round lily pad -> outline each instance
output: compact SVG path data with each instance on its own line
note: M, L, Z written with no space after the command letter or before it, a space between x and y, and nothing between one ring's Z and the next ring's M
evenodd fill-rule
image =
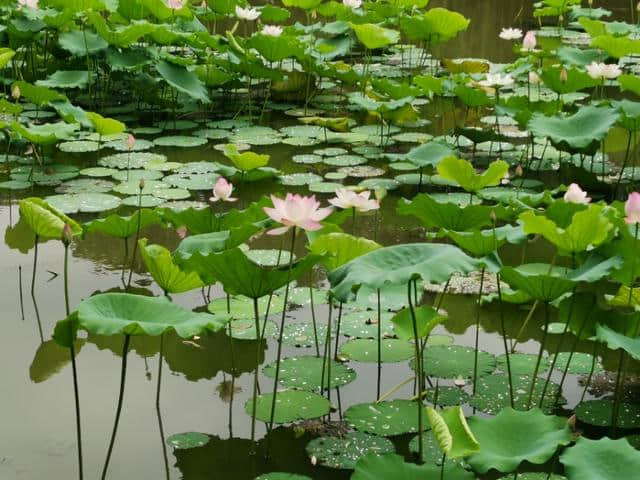
M63 152L68 153L81 153L94 152L99 150L100 146L99 142L77 140L79 141L73 141L63 142L58 145L58 149Z
M289 323L285 325L283 333L283 344L301 348L310 348L315 346L315 337L313 329L313 325L310 323ZM317 325L317 333L319 345L323 345L323 343L326 338L326 325Z
M169 136L159 137L153 140L153 144L157 146L170 147L174 147L189 148L201 146L207 143L207 138L190 136L175 135L177 136Z
M216 183L220 175L216 173L198 174L185 174L177 173L164 177L162 181L172 186L188 190L212 190Z
M179 165L181 166L177 169L177 173L182 174L203 174L216 172L220 169L220 165L213 162L202 161L198 162L190 162Z
M202 137L211 140L218 140L226 138L229 136L229 131L222 129L200 129L193 132L193 136Z
M339 168L338 171L343 173L350 177L359 178L363 178L374 177L384 175L385 171L381 168L365 165L360 165L358 166L347 166Z
M322 142L317 138L305 137L287 137L282 140L282 143L285 144L295 146L312 146L318 144Z
M377 340L365 338L355 338L341 345L340 350L340 354L352 360L362 362L377 362L378 356L378 345ZM414 354L414 347L410 342L399 339L392 339L386 338L381 340L381 362L400 362L411 358Z
M163 208L168 208L175 211L181 211L191 209L200 209L207 208L208 205L206 203L193 200L181 200L177 201L171 201L165 202L161 204Z
M300 390L287 390L277 393L275 405L274 423L280 424L317 418L329 413L331 408L331 404L326 398L314 393ZM273 393L259 395L256 400L256 419L269 423L273 397ZM249 398L245 404L245 410L251 416L253 399Z
M235 319L247 319L253 321L255 316L254 309L253 300L247 297L240 296L230 298L229 306L226 298L219 298L215 299L208 304L208 311L213 314L227 314L228 306L231 314ZM281 313L284 307L284 299L277 295L272 295L270 302L268 296L263 297L258 299L258 309L260 317L263 319L268 305L270 314Z
M430 334L427 340L427 345L431 345L435 346L440 345L449 345L453 344L454 340L453 336L446 335Z
M327 172L323 177L327 180L343 180L347 178L346 174L339 172Z
M564 332L565 328L565 323L559 322L552 322L548 324L547 328L547 332L550 334L561 334ZM544 325L540 328L544 331Z
M242 119L226 119L220 120L207 122L206 126L209 128L216 128L229 130L231 129L243 127L251 125L250 121Z
M591 371L593 359L593 355L581 352L574 352L571 358L571 362L567 371L572 374L582 375L587 374ZM560 352L557 357L555 367L558 370L564 371L569 360L570 352ZM597 360L596 360L594 368L594 373L599 373L604 370L601 363Z
M609 399L592 400L584 401L577 405L575 411L578 420L585 423L601 427L606 427L611 425L613 405L613 401ZM621 428L636 428L640 427L640 405L621 402L619 409L617 425Z
M292 186L298 186L321 182L323 177L312 173L296 173L292 174L284 175L280 177L280 181L283 185Z
M76 213L80 212L87 213L101 212L117 208L121 203L121 199L113 195L102 193L78 193L76 194L64 194L48 196L45 199L51 206L66 214Z
M317 155L322 156L332 156L343 155L348 153L348 151L342 148L336 147L331 147L327 148L314 150L313 154Z
M537 354L514 353L509 355L509 360L511 372L512 375L532 375L534 372L537 359ZM550 357L543 356L541 359L538 374L544 373L548 370L550 362ZM497 357L497 365L499 369L505 373L507 372L506 354L502 354Z
M167 160L166 156L160 154L147 152L129 152L111 155L101 158L98 162L99 165L107 168L128 169L137 169L144 168L147 163L152 162L163 162Z
M290 126L281 128L280 131L283 135L293 137L316 137L322 134L323 130L322 127L317 126L313 125L298 125L294 126Z
M163 128L157 127L139 127L132 129L132 133L137 136L138 135L156 135L160 134L163 130Z
M322 162L322 158L320 155L312 154L299 154L293 156L292 159L293 162L301 164L314 164Z
M9 181L0 182L0 189L13 190L22 190L27 189L32 187L32 183L27 181L15 180L7 180Z
M140 180L131 180L120 183L113 188L113 191L126 195L130 195L134 196L139 194L146 195L151 195L156 190L168 187L167 185L161 181L153 180L146 180L141 192L140 190Z
M311 477L295 474L283 472L271 472L259 476L254 479L257 480L312 480Z
M443 455L439 445L434 435L432 430L428 430L422 433L423 441L423 454L422 459L424 463L441 466L442 464ZM409 451L416 455L419 453L419 439L416 434L409 443ZM445 464L459 463L459 459L455 459L445 458Z
M565 450L560 457L560 461L564 466L569 480L612 480L637 478L640 467L640 453L636 450L624 439L613 440L606 437L596 440L592 440L582 437L577 440L576 445Z
M469 400L469 395L462 389L455 386L440 386L437 388L432 388L425 390L425 398L432 403L437 400L437 406L453 406L466 404ZM437 399L436 396L436 389L437 391Z
M111 181L92 178L76 178L63 183L56 188L56 193L105 193L111 190L115 184Z
M190 120L173 120L170 119L155 123L158 128L169 130L187 130L197 128L198 124Z
M318 390L321 385L321 376L324 369L324 385L328 385L328 367L323 358L314 356L300 356L298 357L290 357L282 359L280 368L279 381L283 386L290 388L296 388L306 390ZM338 362L331 360L331 387L340 387L352 382L356 378L356 374L354 370ZM268 377L275 377L276 364L274 363L264 367L263 372Z
M344 413L345 420L354 428L363 432L384 436L391 436L409 433L415 433L418 429L418 415L416 402L402 399L397 400L357 404L348 408Z
M91 167L80 170L80 174L85 176L101 178L99 177L110 177L119 170L113 168L101 167Z
M255 321L247 318L235 319L230 322L231 335L234 339L247 340L255 340L257 339L255 327ZM264 330L264 337L274 336L278 330L275 322L267 319L265 328L262 319L260 322L260 328ZM226 331L228 334L228 327Z
M333 182L321 182L310 184L308 188L311 192L320 193L334 193L336 190L345 187L342 184Z
M166 188L164 189L158 189L153 191L152 195L160 199L167 200L183 200L192 197L189 191L185 189L175 188Z
M205 445L209 442L210 438L208 435L196 432L185 432L187 433L182 433L170 435L166 440L167 444L175 449L188 449L200 447Z
M377 312L373 311L358 311L342 315L340 333L348 337L361 338L377 338L378 334L378 323ZM393 325L390 321L394 314L384 312L381 315L380 333L382 337L389 337L394 335Z
M367 163L367 159L363 156L347 154L342 154L344 155L340 155L325 157L322 161L323 163L334 166L338 166L342 167L347 166L354 166L361 165Z
M129 148L125 141L121 140L115 140L105 143L105 147L124 152L139 152L143 151L148 150L153 147L154 143L148 140L142 139L136 139L136 141L132 148Z
M144 208L152 208L161 205L164 201L151 195L142 195L141 197L137 195L133 195L128 197L127 197L122 200L122 205L137 207L140 206Z
M448 346L430 346L424 350L423 358L424 371L426 375L442 378L455 378L459 376L466 378L473 378L474 368L474 360L475 352L473 348L456 345ZM492 355L486 352L478 351L478 366L477 370L478 376L488 375L493 372L496 366L496 358Z
M343 469L354 469L357 461L364 456L370 453L382 454L396 451L393 444L390 440L383 437L360 432L350 432L343 437L325 436L314 439L307 444L306 449L308 456L316 459L316 464L325 467Z
M358 186L363 189L378 189L393 190L399 187L400 185L395 179L381 178L372 178L361 181Z
M476 394L470 398L469 404L482 412L494 415L504 408L510 406L509 378L505 375L493 374L479 378L476 387ZM531 377L526 375L512 375L514 406L517 410L526 410L528 406L528 401L531 382ZM550 382L547 388L543 405L543 410L552 410L559 387L556 383ZM539 402L545 380L539 378L535 386L531 406L537 406ZM560 397L558 403L562 404L567 402L564 398Z
M288 300L290 304L303 306L311 304L311 295L309 287L293 287L295 288L290 288ZM314 305L324 304L327 303L327 291L314 288L312 289Z
M160 180L163 176L162 172L158 171L142 169L136 169L134 170L118 170L111 176L116 180L121 181L119 182L137 181L144 179L145 181L150 180Z

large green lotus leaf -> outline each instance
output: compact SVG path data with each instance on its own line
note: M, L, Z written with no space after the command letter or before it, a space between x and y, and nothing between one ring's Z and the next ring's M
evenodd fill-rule
M428 194L418 194L410 200L400 199L397 208L397 212L402 215L412 215L418 218L426 228L436 227L459 232L463 232L492 225L493 222L491 218L492 211L500 218L508 215L503 206L468 205L463 208L454 203L448 203L440 202Z
M309 248L310 252L317 255L326 255L322 261L328 271L332 271L354 259L369 252L379 249L381 245L371 240L361 237L355 237L349 234L335 232L322 235L316 238L310 243Z
M314 9L319 6L322 0L283 0L282 4L286 7L295 7L300 8L305 10L309 10Z
M491 186L498 185L508 172L508 164L501 160L497 160L491 163L486 171L481 174L476 173L471 163L464 159L459 159L452 155L441 160L437 167L438 174L443 178L453 181L465 190L469 192L476 192L486 187Z
M156 70L168 84L177 90L191 97L204 103L210 103L207 91L202 82L194 73L182 66L173 64L161 59L156 65Z
M107 49L108 43L100 36L96 33L85 29L77 29L62 33L58 37L59 45L73 55L78 56L82 56L91 55L101 51Z
M450 458L457 458L466 457L479 450L480 446L469 428L461 406L455 406L453 407L439 411L431 407L427 407L427 417L431 426L434 436L441 450Z
M381 455L374 453L370 453L358 461L353 474L350 480L414 480L418 479L431 480L436 480L441 478L441 471L439 466L425 464L421 465L405 462L402 456L394 454L387 454ZM449 480L474 480L475 477L472 472L467 471L459 465L445 466L442 478Z
M110 118L104 117L98 113L92 112L87 112L87 116L93 125L94 129L102 136L112 135L122 133L126 128L125 124L117 120Z
M71 214L80 212L87 213L93 213L111 210L120 206L122 200L118 197L113 195L102 193L66 193L64 194L47 196L45 199L51 206L66 214Z
M399 32L395 30L386 28L370 23L366 23L362 24L350 24L360 42L368 49L377 49L385 47L398 42L400 38Z
M566 68L559 66L548 66L543 69L540 76L546 86L547 86L555 92L561 94L573 93L581 90L594 87L600 84L600 81L591 77L583 70L576 68ZM564 68L567 76L562 79L560 74Z
M251 48L255 48L267 60L271 62L278 62L290 57L297 57L303 55L304 50L300 42L296 37L289 35L272 36L259 33L250 38L247 45Z
M607 107L583 106L574 115L548 117L541 113L534 113L528 124L528 130L536 137L548 137L556 148L573 153L594 154L600 146L600 142L607 134L618 118L617 110Z
M15 51L9 48L0 48L0 69L4 69L4 68L8 63L15 55Z
M76 124L70 124L63 122L49 123L34 125L30 125L26 127L15 121L11 123L11 129L29 142L41 145L52 145L63 139L70 137L80 126Z
M147 245L147 238L141 238L138 243L141 256L146 267L149 272L158 285L166 292L171 293L180 293L189 291L203 286L202 281L196 272L186 272L180 269L174 262L170 251L164 247L159 245Z
M300 390L285 390L277 393L275 405L274 423L279 424L312 419L320 417L329 413L331 406L330 402L325 398L317 394ZM273 393L258 395L256 403L256 419L269 423L271 416L271 410L273 398ZM252 410L253 398L249 398L245 404L245 409L247 413L251 415Z
M519 218L523 225L524 233L529 234L536 234L540 235L553 244L563 253L578 253L590 250L599 246L609 239L610 232L613 228L613 224L603 213L604 207L597 205L591 205L586 209L574 214L568 227L562 229L552 220L543 215L538 215L532 210L522 213Z
M318 390L323 384L325 387L329 384L328 379L328 364L322 357L310 356L300 356L298 357L290 357L282 359L280 366L279 381L282 385L288 388L294 388L313 391ZM338 362L331 360L331 380L330 384L332 388L340 387L349 383L355 380L356 374L354 370ZM276 363L264 367L263 371L266 376L274 378L276 369ZM324 382L320 381L324 372Z
M518 468L521 462L526 461L535 464L542 464L551 458L560 446L568 445L572 440L572 435L565 418L544 414L540 409L536 408L523 412L507 407L493 418L471 417L469 423L474 434L481 446L480 451L469 457L467 461L475 471L483 474L493 469L503 472L511 472Z
M378 361L378 347L377 340L369 338L356 338L343 343L340 348L340 354L348 359L361 362L374 363ZM405 361L414 356L415 352L412 344L402 339L386 338L381 340L380 349L381 353L380 360L384 363Z
M524 242L526 238L521 225L514 226L508 224L494 229L465 231L455 231L443 229L438 234L445 235L454 241L459 247L475 256L484 256L496 251L506 243L517 244Z
M414 314L411 313L411 309L406 308L397 313L391 320L394 326L394 330L401 339L409 339L418 338L423 338L429 335L433 329L444 321L446 317L438 312L433 308L427 305L423 305L414 308ZM413 323L413 317L415 314L416 332L414 332Z
M623 37L611 35L600 35L592 39L591 46L599 48L605 51L610 56L618 59L630 55L635 55L640 53L640 40L633 40L628 37Z
M631 288L621 285L615 295L606 295L607 303L611 306L622 308L631 308L636 311L640 311L640 288Z
M438 345L428 347L424 349L423 358L423 369L426 375L442 378L455 378L460 377L469 378L473 378L474 372L474 366L475 350L470 347L455 345ZM483 376L492 373L496 367L496 358L492 354L478 350L478 376ZM415 364L412 360L412 366L415 370Z
M189 236L183 239L173 254L176 264L182 267L186 270L198 273L204 282L209 285L215 283L215 278L201 262L200 260L202 256L207 256L213 253L220 252L230 247L238 246L229 244L230 235L230 231L223 231Z
M259 154L249 151L239 152L237 146L233 144L226 144L223 150L224 155L231 160L235 167L242 171L247 172L265 166L269 163L270 156L265 154Z
M580 402L575 408L575 413L578 420L584 423L601 427L608 427L612 425L612 412L614 407L614 403L612 399L599 399L595 400L589 400ZM617 423L617 428L632 429L640 428L640 405L634 403L620 402Z
M364 285L374 289L380 289L389 284L407 284L412 280L422 279L426 283L442 284L455 272L466 274L478 269L478 262L465 254L457 247L445 244L431 243L398 245L382 248L363 255L335 270L329 274L332 291L338 300L347 301L360 287Z
M356 404L350 407L344 412L345 421L351 426L356 429L363 432L385 436L393 436L408 433L415 433L418 429L418 414L415 401L400 399L398 400Z
M369 453L374 453L379 455L394 452L395 448L392 442L384 437L368 434L361 432L349 432L344 437L325 436L316 438L307 444L306 451L310 458L315 458L318 465L331 468L348 469L354 469L357 461Z
M196 251L192 256L193 261L200 261L205 269L209 270L212 276L222 283L227 293L243 295L252 298L259 298L271 293L310 270L322 257L311 254L298 261L294 262L291 268L287 265L276 266L272 267L262 266L249 259L241 249L236 247L222 252L203 255Z
M617 79L622 91L630 91L639 96L640 96L640 79L637 75L627 74L626 75L622 75Z
M138 295L123 293L106 293L96 295L81 302L77 309L77 314L79 327L93 334L108 335L121 334L158 336L169 330L174 330L181 338L188 338L202 334L207 331L214 332L224 328L228 317L220 315L215 316L203 313L195 313L180 306L163 297L146 297Z
M89 77L87 71L65 71L59 70L48 76L46 80L41 80L37 82L37 85L54 88L83 88L87 85Z
M447 145L436 141L432 141L414 148L408 152L406 157L408 161L421 168L428 167L436 168L440 161L447 157L456 155L456 151Z
M161 219L155 210L144 208L136 211L133 215L125 217L116 214L112 214L104 218L99 218L84 224L85 232L97 232L116 237L125 239L135 234L138 228L138 223L141 230L152 225L156 225L161 223Z
M592 62L605 62L607 56L597 49L586 49L568 46L563 46L556 49L556 55L558 58L564 65L571 66L585 67Z
M568 480L615 480L636 478L640 467L640 452L632 447L626 439L613 440L606 437L597 440L593 440L582 437L577 440L576 445L564 451L560 458L560 462L564 465Z
M208 435L196 432L186 432L184 433L173 434L166 438L166 443L174 449L186 449L197 448L207 444L210 438Z
M413 40L417 40L433 44L443 43L453 38L459 33L467 29L470 22L471 21L459 13L438 7L430 9L422 15L415 15L403 17L400 23L402 30Z
M56 209L52 207L45 201L37 197L30 197L20 201L19 206L20 216L37 236L53 238L61 238L65 224L69 225L73 234L78 235L82 233L82 227L75 221Z
M598 341L606 343L609 348L615 350L622 348L626 352L634 358L640 360L640 338L634 338L617 332L611 328L605 325L598 325L596 331L597 332L596 337Z

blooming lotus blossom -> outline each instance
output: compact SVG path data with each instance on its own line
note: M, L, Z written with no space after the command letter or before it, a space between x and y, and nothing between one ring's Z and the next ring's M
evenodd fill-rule
M126 141L126 146L128 150L132 150L134 147L136 142L136 138L131 134L129 134Z
M224 178L220 177L217 181L214 187L213 191L213 195L214 196L210 197L210 201L215 202L221 201L226 202L233 202L238 199L231 196L233 189L233 184L229 182Z
M528 80L530 84L536 85L540 83L541 83L541 79L539 75L535 72L534 71L530 71L528 75Z
M586 66L587 72L591 78L598 79L614 79L621 75L622 71L617 64L609 64L593 62Z
M502 39L507 40L517 40L521 38L522 38L523 34L522 30L517 28L503 28L498 36Z
M39 7L39 0L19 0L19 4L21 7L24 6L34 9L38 9Z
M629 195L624 207L626 216L624 221L628 224L640 224L640 193L634 192Z
M315 195L309 197L296 194L287 193L285 200L271 195L274 208L264 207L263 210L270 218L284 225L285 226L269 230L267 233L271 235L277 235L285 233L292 227L298 227L310 231L314 231L323 227L319 222L326 218L332 212L332 208L319 208L321 203L316 200Z
M283 30L283 28L275 25L265 25L263 28L261 33L265 35L274 37L278 37L282 34Z
M579 185L575 183L571 183L568 188L564 196L564 201L569 203L582 204L586 204L590 203L591 199L590 197L587 197L587 192L582 190Z
M512 85L514 83L514 79L510 75L494 74L486 74L485 80L480 81L479 84L486 87L499 87Z
M255 20L259 17L261 13L257 9L251 8L243 8L236 5L235 9L235 13L238 18L242 20L246 20L251 21Z
M379 209L380 206L378 200L370 198L371 191L364 191L360 193L357 193L352 190L344 188L336 189L336 197L329 199L329 203L339 208L346 209L352 208L360 212L366 212L372 210Z
M167 4L169 8L176 10L181 9L183 5L183 1L181 0L167 0Z
M535 48L537 44L536 36L534 32L533 31L529 31L525 34L522 45L522 49L526 51L533 51Z
M348 7L352 9L356 9L360 7L362 3L362 0L343 0L343 4L347 7Z

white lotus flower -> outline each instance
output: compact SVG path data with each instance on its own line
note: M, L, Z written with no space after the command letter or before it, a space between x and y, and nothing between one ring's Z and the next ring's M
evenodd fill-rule
M502 39L507 40L517 40L521 38L522 38L523 34L522 30L517 28L503 28L498 36Z
M283 28L275 25L265 25L262 30L261 33L265 35L274 37L278 37L282 34L283 30Z
M19 0L19 5L21 6L25 6L34 9L38 9L39 7L39 0Z
M582 190L578 184L572 182L569 186L564 196L564 201L570 203L582 204L586 204L590 203L591 199L590 197L587 197L587 192Z
M510 75L494 74L486 74L485 80L480 81L479 84L486 87L502 87L511 85L514 83L514 79Z
M622 71L617 64L609 64L593 62L591 64L587 65L586 69L589 76L595 79L614 79L621 75Z
M244 20L251 21L255 20L260 16L261 12L254 8L243 8L236 5L235 9L235 13L238 18Z
M355 9L359 8L362 4L362 0L343 0L343 4L347 7L352 8L350 9Z
M528 75L529 83L533 85L537 85L537 84L541 83L541 79L539 75L535 72L534 71L530 71Z

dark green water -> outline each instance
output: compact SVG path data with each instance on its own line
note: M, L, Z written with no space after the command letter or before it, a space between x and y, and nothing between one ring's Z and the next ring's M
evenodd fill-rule
M57 241L41 245L35 303L29 293L32 257L15 248L27 249L32 241L30 233L15 226L18 216L17 207L6 197L0 210L0 220L5 231L5 242L0 247L0 304L2 308L2 336L0 354L3 375L0 390L0 480L64 480L77 477L72 386L68 354L49 340L54 325L64 314L61 271L63 249ZM196 431L214 435L206 448L177 455L167 448L167 460L170 479L251 479L266 470L284 470L310 474L315 478L345 478L349 475L310 466L304 450L306 437L296 439L292 430L280 428L270 433L273 453L267 462L260 453L252 455L249 434L250 423L243 407L251 392L252 374L244 373L233 381L237 391L230 402L230 343L222 334L201 340L200 348L172 338L168 339L162 391L161 421L165 436L178 432ZM157 366L158 339L133 339L123 413L110 469L111 479L153 480L166 478L159 421L154 404ZM103 462L112 425L118 386L122 338L87 338L78 357L82 405L85 478L97 478ZM530 23L530 13L521 1L495 0L443 0L430 3L459 11L472 19L470 30L442 50L442 55L484 57L498 62L512 59L508 44L496 37L502 27ZM123 244L99 235L89 235L74 245L71 266L71 304L75 304L93 293L119 287ZM379 217L364 217L359 227L385 244L419 240L416 223L394 214L396 198L385 200ZM456 344L473 344L474 303L472 298L448 296L442 305L450 312L447 328L437 332L456 335ZM339 391L342 409L359 402L372 401L375 395L376 365L357 364L359 379ZM490 307L483 309L480 343L484 350L501 353L497 310ZM218 151L209 148L188 150L166 149L170 161L221 160ZM541 318L536 317L523 334L520 352L537 352ZM411 373L406 363L384 365L383 391ZM300 150L293 147L279 146L262 150L272 155L275 167L291 171L288 159ZM174 232L154 229L144 232L152 241L173 248L179 241ZM204 304L199 291L174 296L175 302L192 308ZM235 358L253 358L254 343L234 342ZM573 377L564 388L571 408L582 391ZM527 260L548 259L546 248L543 244L529 246ZM508 311L511 336L519 329L523 311ZM250 191L239 192L242 199L254 199L273 188L252 186ZM622 17L628 5L626 1L602 2ZM270 342L265 351L265 362L274 359L274 344ZM291 312L294 318L309 320L308 309ZM518 261L521 251L504 252L506 260ZM24 301L24 319L20 307L20 268ZM280 244L263 240L255 246L275 248ZM604 358L605 368L614 369L614 358ZM149 276L140 274L133 278L147 285ZM326 318L326 307L318 307L318 317ZM294 348L285 348L285 356L300 353ZM262 384L270 390L273 381L262 378ZM146 288L158 296L161 292L154 286ZM259 423L259 437L265 434L264 426ZM411 394L409 386L397 396ZM553 338L549 343L549 350L556 348ZM578 349L590 352L590 345ZM400 190L397 195L413 193Z

